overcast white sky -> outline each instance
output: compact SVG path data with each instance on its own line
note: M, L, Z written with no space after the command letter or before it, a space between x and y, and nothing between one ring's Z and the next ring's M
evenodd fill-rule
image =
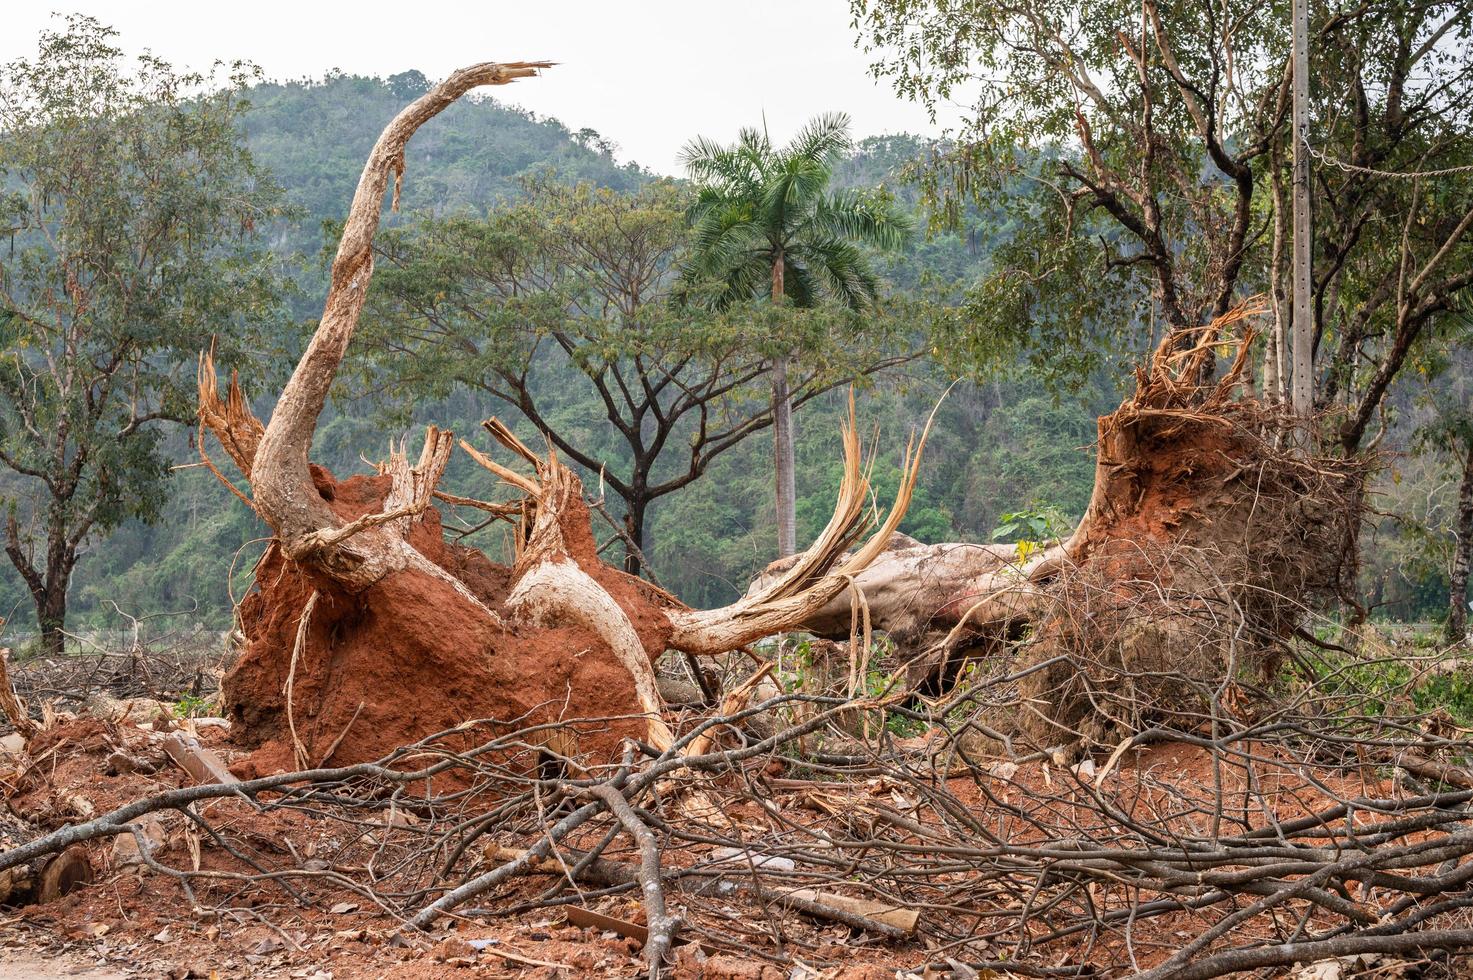
M0 61L34 54L36 37L58 11L87 13L121 31L121 44L131 52L147 48L181 67L205 68L215 59L251 59L275 79L319 76L333 67L351 73L387 75L415 67L435 79L460 66L484 60L554 60L561 64L543 75L496 91L496 97L557 118L574 130L587 126L619 144L619 159L634 160L659 172L676 173L679 148L696 133L729 142L740 126L759 123L764 112L774 139L783 139L812 114L832 110L849 111L858 137L889 132L940 133L921 106L902 101L866 73L870 58L857 47L846 0L544 0L457 2L339 2L264 0L246 4L172 0L74 0L70 3L9 0L0 37Z

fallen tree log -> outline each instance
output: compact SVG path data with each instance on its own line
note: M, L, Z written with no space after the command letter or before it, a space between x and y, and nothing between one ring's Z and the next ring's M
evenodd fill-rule
M204 452L210 432L246 479L251 494L232 488L270 527L275 537L255 570L256 589L241 603L238 619L245 646L222 686L234 738L254 747L257 771L290 768L331 751L342 763L368 759L469 718L557 722L563 730L545 730L548 751L559 758L585 752L608 759L626 736L666 748L673 739L663 720L651 661L668 649L716 655L791 628L835 596L878 555L903 514L915 479L921 444L914 446L896 503L873 539L846 556L868 530L870 490L852 420L843 437L845 470L833 517L817 541L768 586L721 610L689 610L668 594L599 560L579 480L555 455L534 454L497 420L487 421L488 432L532 474L502 465L462 441L467 453L522 496L511 504L478 504L515 525L516 559L509 568L445 539L432 501L454 444L451 434L430 426L416 464L397 446L375 475L340 479L307 459L317 420L354 332L373 270L372 245L390 175L402 181L405 145L418 127L475 86L504 84L536 73L545 63L485 64L457 71L391 120L370 154L345 222L320 323L266 424L252 414L235 375L222 395L211 357L201 356L199 383L200 450L213 472L225 479Z
M795 628L845 637L859 616L912 647L929 673L942 673L955 655L1009 651L1043 668L1025 673L1013 717L987 721L995 729L1023 730L1041 745L1103 738L1103 726L1135 727L1158 714L1213 715L1243 672L1272 664L1308 607L1344 592L1352 570L1367 459L1317 458L1294 448L1292 421L1241 394L1253 336L1247 307L1163 343L1138 375L1136 393L1100 423L1095 488L1084 519L1069 539L1019 562L1011 549L984 545L922 545L895 533L915 482L916 445L890 515L866 542L869 487L852 421L843 438L845 469L833 517L812 548L767 572L738 602L716 610L688 610L670 595L599 560L577 477L552 454L536 455L497 421L487 422L492 437L533 473L520 472L460 443L479 463L522 495L518 502L478 505L515 524L516 559L508 569L444 538L432 499L470 500L437 491L455 439L432 425L417 463L397 447L374 475L338 479L307 459L318 416L354 332L373 268L372 244L390 174L402 180L404 147L418 126L472 88L533 75L543 64L519 63L463 68L408 107L389 124L370 155L345 224L322 317L268 424L253 417L234 377L222 397L208 356L200 362L200 441L212 432L250 484L250 502L275 534L239 616L246 647L224 682L235 737L261 747L257 765L274 768L321 755L330 744L343 761L370 758L467 717L569 720L547 747L556 756L591 750L608 756L625 736L670 745L651 662L667 649L710 656ZM1224 348L1234 357L1216 383L1203 382Z
M48 903L93 880L93 870L85 848L72 846L53 853L42 853L0 871L0 905L11 906ZM41 831L6 811L0 809L0 852L7 852L30 843L44 836Z
M873 629L886 632L903 649L913 687L967 658L1012 651L1027 665L1054 662L1021 682L1016 717L988 720L993 726L1035 735L1035 747L1100 739L1103 727L1135 728L1160 713L1215 718L1234 684L1277 666L1289 637L1316 606L1351 597L1365 480L1374 460L1368 457L1318 456L1299 447L1298 420L1242 394L1253 334L1247 305L1198 330L1188 344L1169 336L1137 377L1137 390L1118 410L1099 419L1095 484L1084 518L1070 537L1020 560L1014 546L949 543L926 545L899 534L853 579ZM842 593L801 620L801 628L835 640L850 636L852 597ZM1201 383L1223 349L1232 357L1216 383ZM771 565L750 587L758 593L787 566Z

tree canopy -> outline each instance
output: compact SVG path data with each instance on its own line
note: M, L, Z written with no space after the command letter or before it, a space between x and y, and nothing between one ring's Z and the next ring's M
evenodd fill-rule
M689 192L671 181L655 181L630 194L542 177L526 180L523 195L477 214L422 215L378 239L379 271L365 334L373 354L370 382L392 392L445 395L462 386L489 393L550 438L559 451L585 468L622 499L629 569L638 570L648 504L689 485L705 472L714 458L772 424L772 407L758 386L770 358L782 352L795 360L794 398L800 405L823 391L906 359L906 325L898 316L874 316L861 323L847 308L824 305L812 308L734 306L719 311L687 302L705 284L678 277L692 249L684 218ZM574 371L583 387L574 390L550 381ZM610 423L592 426L590 412Z
M143 56L130 66L113 43L114 32L88 17L71 17L64 31L43 33L36 59L9 63L0 74L0 224L10 243L0 281L0 462L21 479L6 486L6 554L26 584L49 645L60 647L70 576L87 541L131 518L150 521L159 515L169 460L161 450L159 422L194 417L192 360L219 335L225 362L279 316L281 285L277 263L259 244L254 228L283 214L281 191L243 148L237 127L249 70L236 65L224 79L177 72L156 57Z
M875 71L904 95L932 105L945 98L971 106L954 144L938 147L925 168L930 199L953 218L965 201L985 201L1020 180L1033 190L1011 201L1018 232L994 257L992 270L973 290L954 349L976 360L1004 345L1073 352L1061 364L1085 370L1123 334L1188 332L1251 295L1265 293L1273 314L1259 381L1269 397L1283 397L1287 335L1289 110L1288 3L1235 2L1215 6L1103 3L957 4L895 0L853 0L855 19L876 58ZM1464 2L1372 3L1346 9L1316 7L1311 32L1316 256L1312 323L1319 404L1342 419L1333 437L1349 452L1361 446L1395 376L1435 339L1439 324L1473 282L1473 97L1467 52L1473 21Z

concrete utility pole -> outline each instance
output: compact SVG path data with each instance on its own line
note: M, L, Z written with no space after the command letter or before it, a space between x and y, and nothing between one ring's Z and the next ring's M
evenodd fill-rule
M1291 400L1294 414L1306 420L1313 412L1313 386L1311 303L1312 246L1310 181L1307 143L1309 83L1308 58L1308 0L1292 0L1292 75L1293 97L1291 126L1293 142L1292 167L1292 335Z

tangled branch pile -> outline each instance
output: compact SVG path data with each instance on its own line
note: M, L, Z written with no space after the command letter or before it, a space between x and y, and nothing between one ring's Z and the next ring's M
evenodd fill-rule
M1473 773L1459 764L1467 736L1434 718L1388 717L1347 689L1333 696L1306 684L1287 694L1279 711L1248 724L1228 718L1214 735L1200 725L1151 727L1079 766L1062 766L1042 752L984 761L966 750L963 728L988 712L1020 705L1017 685L1024 668L979 679L921 713L892 704L888 710L928 723L944 751L896 742L881 725L842 759L803 746L884 703L792 694L690 723L667 748L566 775L539 764L548 727L481 719L422 739L375 762L159 791L0 854L0 871L71 846L122 835L135 841L149 908L177 908L177 896L228 925L231 910L285 904L282 921L327 922L408 941L338 951L367 970L383 969L383 957L422 956L445 936L474 941L501 922L545 922L549 909L600 909L599 925L636 936L652 976L670 959L688 976L730 955L787 965L965 973L987 969L1014 976L1139 976L1179 980L1369 954L1457 971L1456 954L1473 945L1466 909L1473 906ZM135 730L101 735L85 721L53 730L32 746L64 774L99 765L107 741L140 741ZM20 813L47 813L58 785L38 770L22 779L13 803ZM101 889L74 893L47 907L51 916L106 915L114 897ZM626 971L623 953L579 961L578 970ZM147 814L179 814L158 837ZM337 953L327 946L296 961L321 963ZM626 896L636 896L642 924L630 921Z

